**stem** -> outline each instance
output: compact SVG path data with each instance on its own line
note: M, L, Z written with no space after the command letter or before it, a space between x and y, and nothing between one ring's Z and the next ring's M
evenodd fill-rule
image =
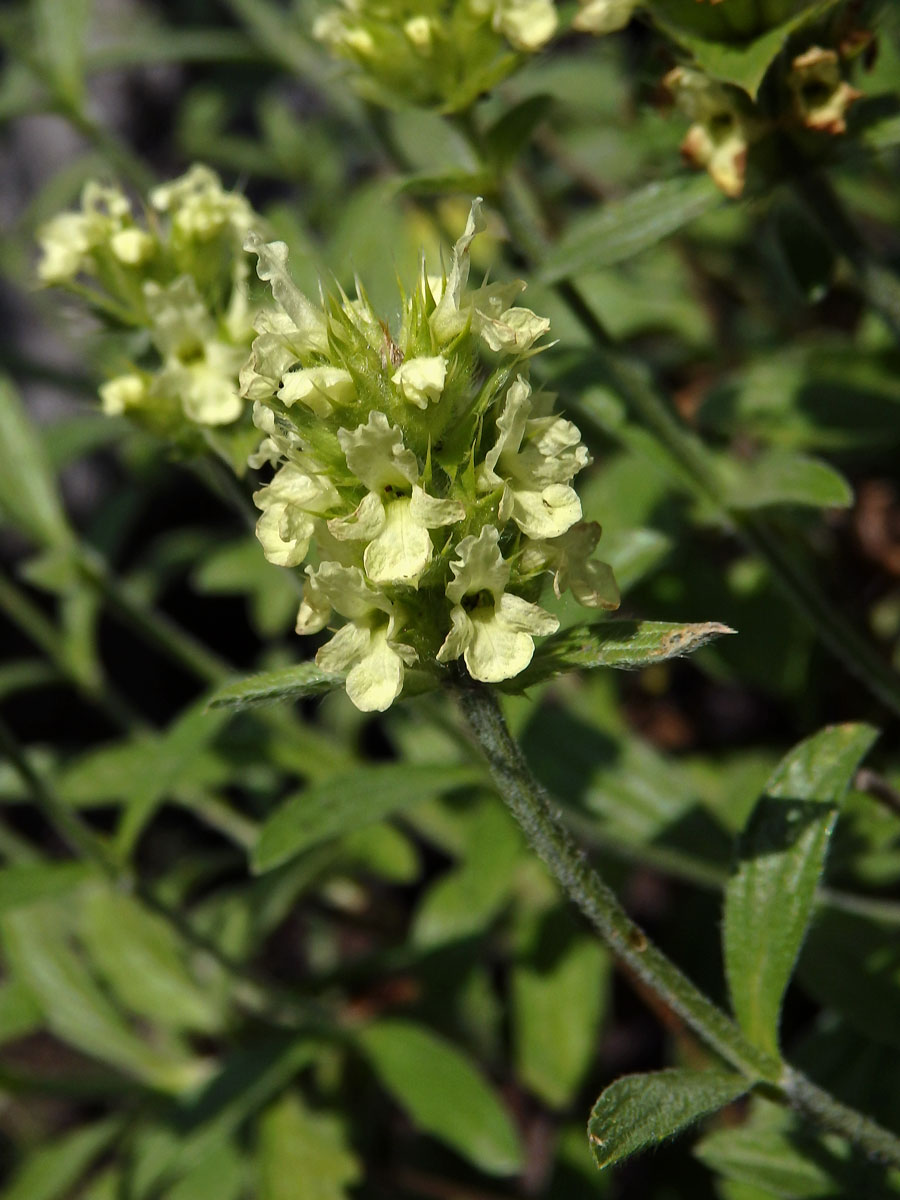
M783 1081L784 1091L793 1107L798 1111L809 1117L821 1127L841 1135L862 1149L873 1158L885 1164L900 1165L900 1140L893 1134L862 1114L837 1100L793 1068L788 1068Z
M647 937L643 930L629 917L609 887L600 878L562 824L552 798L533 777L517 744L511 737L493 691L474 682L457 686L457 698L469 727L487 759L492 776L502 796L536 852L615 955L623 962L709 1045L746 1076L774 1084L781 1078L782 1068L780 1061L752 1045L728 1016L712 1003Z
M746 1076L827 1129L840 1134L880 1161L900 1166L900 1139L853 1109L846 1107L790 1067L751 1044L732 1020L703 994L647 937L643 930L629 917L612 891L586 861L584 855L562 825L551 797L533 777L520 749L510 735L494 692L482 685L469 681L455 685L456 695L468 726L486 757L495 784L534 849L616 957L713 1049Z

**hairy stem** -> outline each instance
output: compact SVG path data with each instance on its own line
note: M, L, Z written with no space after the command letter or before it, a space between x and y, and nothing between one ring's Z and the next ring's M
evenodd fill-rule
M465 720L485 756L498 791L523 830L529 843L615 956L712 1048L742 1073L827 1130L837 1132L881 1162L900 1166L900 1139L860 1113L845 1106L789 1066L750 1043L736 1024L701 992L648 938L622 907L615 895L588 863L585 856L563 826L553 800L532 775L519 746L511 737L494 693L487 687L470 681L456 686L456 695Z
M518 746L510 735L494 692L482 684L458 684L457 698L468 725L488 761L490 771L498 790L526 835L528 841L617 958L623 962L711 1047L749 1078L776 1083L782 1072L782 1063L748 1042L737 1026L692 983L647 937L621 906L614 894L589 864L584 853L564 827L551 797L533 777Z

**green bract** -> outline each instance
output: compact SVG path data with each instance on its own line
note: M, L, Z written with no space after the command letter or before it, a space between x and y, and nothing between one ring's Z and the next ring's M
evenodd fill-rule
M287 247L250 234L245 245L259 257L259 276L271 285L276 307L259 314L257 339L241 376L242 395L256 401L253 420L266 435L252 465L272 464L277 472L253 497L262 512L256 532L269 560L290 567L307 560L305 592L297 621L298 633L318 633L336 613L347 621L316 656L323 670L345 676L348 696L362 710L384 710L401 694L406 666L441 675L445 664L462 657L471 676L490 683L514 677L530 663L534 636L554 632L559 622L535 603L548 572L558 593L568 587L585 606L615 608L619 598L608 566L588 559L601 533L597 525L581 524L581 503L570 482L590 459L576 426L553 413L553 396L533 392L527 373L550 322L515 304L522 282L468 287L470 243L483 225L477 200L445 274L429 277L423 265L411 293L403 296L399 329L394 332L375 314L362 287L314 305L294 287L286 268Z
M71 289L86 297L98 314L117 329L144 331L136 340L132 334L116 355L118 371L100 390L106 413L132 415L159 432L188 443L198 429L233 425L248 409L237 393L236 380L254 335L253 316L248 297L250 261L241 248L248 231L262 222L243 196L225 191L214 171L197 164L182 177L151 192L145 222L137 221L130 201L121 189L88 182L83 192L80 211L60 214L42 227L38 236L42 253L37 270L42 283Z
M468 107L479 94L497 84L518 66L524 54L536 52L550 40L557 29L557 14L553 0L411 0L344 0L318 17L313 28L314 36L328 45L334 53L353 62L359 70L357 85L366 98L394 107L405 103L454 112Z

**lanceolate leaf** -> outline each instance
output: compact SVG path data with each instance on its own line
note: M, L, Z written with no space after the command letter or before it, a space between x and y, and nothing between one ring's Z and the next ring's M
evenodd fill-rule
M783 995L794 967L815 902L815 891L824 867L828 844L841 802L859 762L875 740L876 732L867 725L851 724L827 728L790 751L776 769L750 817L738 846L738 863L726 890L724 924L725 963L734 1011L747 1034L764 1050L778 1053L778 1021Z
M668 180L650 184L639 191L623 198L606 202L595 211L574 222L543 263L540 275L542 282L553 283L565 278L608 267L632 257L660 241L724 201L724 197L707 175L678 175Z
M450 1146L470 1162L491 1174L504 1175L515 1173L521 1163L521 1149L515 1129L506 1111L492 1090L467 1057L451 1044L411 1021L391 1020L371 1025L358 1035L359 1045L384 1086L407 1112L419 1128Z
M209 702L210 708L223 707L242 708L259 704L297 700L310 696L326 693L343 684L341 677L322 672L313 662L305 662L284 669L263 673L238 680L222 688L213 695Z
M780 450L771 450L746 465L733 459L719 459L720 472L728 506L734 509L752 509L777 505L798 505L814 507L846 507L853 503L853 491L842 474L824 462L808 456Z
M291 796L264 824L252 856L253 867L258 872L267 871L325 840L375 823L411 803L440 795L464 785L478 782L483 777L477 768L420 765L386 764L335 776Z
M611 621L602 623L572 627L546 639L536 652L530 666L502 687L514 692L571 670L604 667L624 669L638 668L691 653L717 637L736 632L725 625L715 622L688 624L640 621Z
M120 1121L114 1118L86 1125L37 1147L25 1157L15 1175L6 1183L3 1194L6 1200L59 1200L60 1196L68 1195L90 1165L121 1131Z
M649 1074L627 1076L610 1085L601 1095L593 1108L588 1125L588 1136L597 1165L602 1168L613 1164L644 1148L679 1133L705 1115L715 1111L744 1094L750 1088L750 1081L741 1076L715 1071L672 1069Z

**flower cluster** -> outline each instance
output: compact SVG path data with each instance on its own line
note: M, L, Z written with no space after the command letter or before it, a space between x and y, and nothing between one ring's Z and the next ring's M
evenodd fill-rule
M492 683L515 676L530 663L535 637L555 631L557 620L537 604L544 575L551 574L558 594L568 587L582 604L613 609L619 601L610 567L589 558L600 536L599 526L585 523L572 479L590 460L576 426L553 412L553 396L532 390L528 365L550 323L516 303L523 282L468 285L470 244L483 225L477 200L446 272L434 277L422 267L411 294L403 296L399 326L394 332L376 315L362 287L314 305L289 279L286 246L251 235L246 246L258 255L258 276L271 285L276 307L261 313L251 356L241 375L242 394L255 402L254 419L265 436L252 465L273 464L276 474L254 497L262 513L256 532L269 560L290 568L309 560L296 630L303 635L322 631L336 613L346 621L316 655L321 668L344 677L349 698L362 710L385 710L401 692L405 670L414 664L433 674L460 657L474 678Z
M38 231L41 254L37 270L41 283L67 288L84 298L106 323L125 335L118 356L118 371L100 390L106 413L133 415L158 432L181 439L200 429L233 425L247 410L237 391L237 376L255 334L248 294L251 261L241 249L248 232L262 223L244 196L225 191L213 170L197 164L181 177L151 192L145 221L137 221L130 200L120 188L91 182L83 190L80 211L59 214Z
M536 52L550 40L558 27L554 0L343 0L319 16L313 27L314 36L357 67L359 89L369 99L392 107L404 103L456 112L469 106L479 94L492 88L519 65L522 55Z

